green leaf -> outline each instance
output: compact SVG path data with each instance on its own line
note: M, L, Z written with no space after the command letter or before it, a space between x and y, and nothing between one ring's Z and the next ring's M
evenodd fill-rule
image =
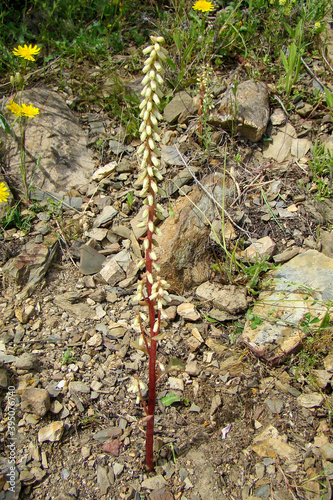
M175 63L174 62L170 57L167 57L167 62L171 70L175 72L177 71L177 67Z
M177 48L180 53L182 52L182 46L180 32L179 30L175 30L173 33L173 39L175 44Z
M168 372L173 370L177 370L184 371L185 369L185 364L180 360L174 357L172 357L169 359L169 363L167 369Z
M329 327L330 325L330 316L328 312L327 310L323 318L319 327L319 330L325 329Z
M186 60L191 53L193 49L194 45L194 41L192 41L187 47L184 52L183 57L184 60Z
M170 406L175 403L181 402L181 398L172 393L170 393L170 394L166 396L161 398L161 401L163 405L167 407Z
M0 124L5 131L7 133L11 135L12 133L11 127L10 126L7 121L5 116L0 112Z
M289 68L288 66L288 62L285 55L283 51L281 49L280 54L284 67L284 68L287 73Z

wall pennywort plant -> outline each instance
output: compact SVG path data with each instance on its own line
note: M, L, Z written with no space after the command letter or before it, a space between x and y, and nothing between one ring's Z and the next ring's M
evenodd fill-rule
M138 150L138 154L142 156L139 179L142 184L141 196L146 196L144 203L146 207L143 213L143 220L138 225L147 229L147 234L143 241L144 258L140 262L140 266L146 268L138 283L136 299L138 303L147 307L148 311L148 317L141 312L138 313L137 322L140 326L141 334L141 341L149 358L149 376L148 409L141 397L147 415L145 419L147 423L146 434L146 464L148 471L152 471L154 467L153 440L154 436L154 422L157 374L156 365L157 344L161 337L160 333L161 321L163 313L163 306L170 300L167 290L170 286L158 274L160 270L154 249L157 244L154 236L162 234L154 223L161 215L162 207L157 204L156 197L158 190L157 181L161 181L163 178L159 170L160 166L160 153L157 147L160 137L158 122L162 117L158 108L162 94L160 87L163 82L163 64L167 57L167 51L161 46L164 42L163 37L150 36L152 44L144 49L143 53L148 56L143 69L144 77L142 81L144 87L141 93L143 98L140 105L142 122L139 130L142 143Z

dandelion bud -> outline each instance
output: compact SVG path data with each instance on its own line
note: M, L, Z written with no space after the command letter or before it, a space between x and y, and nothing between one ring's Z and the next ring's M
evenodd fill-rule
M23 79L23 78L20 72L16 72L14 77L15 81L16 84L19 85L22 83Z

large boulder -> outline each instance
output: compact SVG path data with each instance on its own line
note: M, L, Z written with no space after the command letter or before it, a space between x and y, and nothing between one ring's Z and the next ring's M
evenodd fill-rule
M216 205L204 191L196 187L189 197L181 197L172 205L175 215L166 219L161 226L162 236L157 239L159 245L156 250L159 264L161 268L161 274L168 282L174 291L181 292L192 288L208 280L210 276L210 264L207 258L207 252L209 241L209 236L211 229L209 224L220 214ZM201 181L220 205L223 205L223 196L225 196L226 206L234 197L235 186L231 179L226 177L225 186L223 190L223 176L216 172L214 175L208 176Z
M28 182L33 178L33 186L54 192L66 192L71 189L87 185L94 171L95 164L91 153L87 148L87 134L80 124L77 118L67 105L64 99L53 91L42 87L23 91L21 101L39 108L39 114L32 118L27 119L25 136L26 158L26 163L28 171ZM1 138L5 146L7 167L11 175L17 180L18 184L22 185L20 170L21 159L17 141L8 135L2 134ZM18 139L20 135L19 125L17 121L13 128ZM14 116L13 115L8 117L10 122Z
M212 124L221 126L224 129L232 131L248 139L253 142L258 142L265 132L269 119L270 114L269 101L269 95L266 85L260 82L256 82L252 80L248 80L239 84L235 92L234 87L229 87L223 96L216 114L210 120Z

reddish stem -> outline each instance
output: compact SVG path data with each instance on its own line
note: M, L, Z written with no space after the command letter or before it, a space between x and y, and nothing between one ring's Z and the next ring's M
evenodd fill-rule
M149 354L149 381L148 404L148 415L152 417L147 421L146 436L146 465L149 472L154 469L154 453L153 449L154 431L155 399L156 401L156 363L157 343L154 339L158 332L154 332L155 316L155 300L151 300L150 298L152 291L152 285L146 278L147 293L147 297L149 316L150 332L151 342ZM152 273L152 265L153 263L150 254L152 247L152 241L153 235L150 229L148 227L147 236L149 245L145 255L147 276ZM149 180L149 192L153 197L153 205L149 207L148 222L154 223L155 207L155 194L151 186L151 177Z

